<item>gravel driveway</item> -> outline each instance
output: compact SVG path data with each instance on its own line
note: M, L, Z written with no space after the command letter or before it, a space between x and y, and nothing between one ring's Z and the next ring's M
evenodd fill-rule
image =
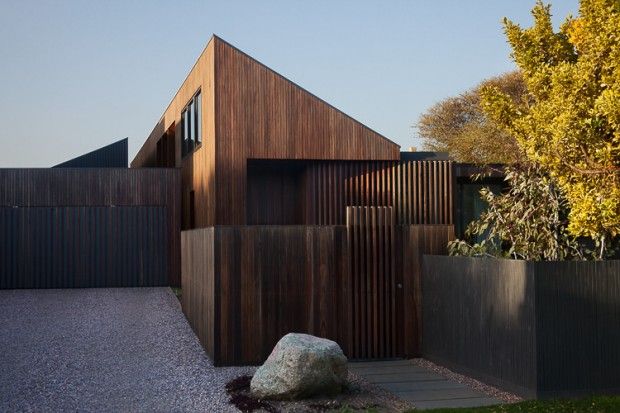
M20 290L0 291L0 411L226 411L230 411L223 384L238 375L253 372L253 368L214 368L182 314L179 302L169 288L129 288L125 289Z

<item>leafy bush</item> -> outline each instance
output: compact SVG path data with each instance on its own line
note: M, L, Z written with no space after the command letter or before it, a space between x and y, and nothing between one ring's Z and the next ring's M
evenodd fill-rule
M498 195L494 194L487 188L481 189L481 195L488 205L488 209L475 221L470 223L466 231L466 236L471 239L483 239L478 243L470 243L464 240L456 240L449 243L450 255L488 256L530 260L581 260L593 257L593 253L567 231L569 209L567 200L538 165L529 164L509 167L505 171L505 179L509 184L507 191Z

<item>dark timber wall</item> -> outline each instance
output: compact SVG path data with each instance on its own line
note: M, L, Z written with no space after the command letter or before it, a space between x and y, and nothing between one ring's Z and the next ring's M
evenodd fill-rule
M3 288L22 288L88 286L180 285L180 203L178 190L180 183L179 171L172 169L54 168L50 169L0 169L0 207L2 211L0 226L0 244L4 271L0 272ZM92 285L84 282L88 279L92 279Z
M195 332L206 351L212 357L215 353L215 305L216 295L215 291L214 258L215 239L214 227L204 229L183 231L181 236L182 254L182 306L186 314L191 315L190 321Z
M53 168L127 168L128 164L128 139L126 138L72 159L57 165Z
M426 256L424 260L423 285L423 355L438 362L530 397L564 396L599 391L620 392L620 330L620 261L594 262L532 262L475 258Z
M396 225L453 225L453 199L454 191L453 162L444 160L426 161L312 161L248 160L247 224L345 225L346 221L346 207L353 206L392 207Z
M22 208L0 207L0 289L31 288L76 288L164 286L168 285L168 266L166 209L162 206L145 206L91 207L32 207Z
M443 253L453 231L451 226L388 227L373 219L379 216L383 222L390 221L388 208L358 211L357 223L348 226L223 226L182 232L183 266L183 310L207 351L217 365L257 364L263 362L279 339L288 332L304 332L332 339L338 342L349 357L369 359L419 354L417 338L405 340L405 330L415 335L419 330L417 319L417 302L421 263L415 260L424 252Z

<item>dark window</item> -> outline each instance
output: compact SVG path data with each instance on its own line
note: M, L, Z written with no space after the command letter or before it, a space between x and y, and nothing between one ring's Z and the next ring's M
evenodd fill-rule
M181 115L181 119L182 141L182 153L184 157L187 154L188 150L188 140L187 125L187 121L186 112L184 109Z
M183 157L195 149L194 148L200 145L202 141L201 114L201 93L199 92L195 95L194 95L183 110L181 115L182 129L183 140L182 138Z
M199 145L202 141L201 131L202 127L201 122L201 93L199 92L194 99L195 116L194 116L196 120L195 125L195 135L194 133L196 145Z
M191 229L195 228L195 193L192 189L189 193L189 228Z

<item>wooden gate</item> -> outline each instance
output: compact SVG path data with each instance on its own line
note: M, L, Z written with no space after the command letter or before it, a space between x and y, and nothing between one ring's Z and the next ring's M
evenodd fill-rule
M352 346L349 357L355 359L369 359L400 357L400 347L397 343L398 331L397 297L402 286L397 281L395 257L395 218L392 207L357 207L347 206L346 216L350 261L352 320Z

